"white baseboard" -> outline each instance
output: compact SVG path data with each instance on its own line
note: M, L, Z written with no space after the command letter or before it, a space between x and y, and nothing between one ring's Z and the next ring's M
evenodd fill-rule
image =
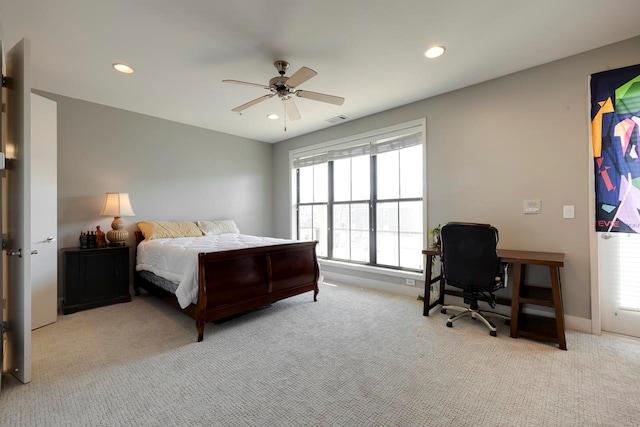
M574 316L566 315L566 313L564 317L565 321L565 329L580 332L591 334L592 332L592 323L591 319L583 318Z
M416 298L420 295L424 295L424 288L421 286L415 286L401 285L375 280L332 272L323 272L326 282L360 287L404 295ZM591 323L591 319L578 317L564 314L565 329L585 333L592 334ZM446 304L459 305L463 304L462 298L449 295L446 295ZM545 311L528 308L524 311L531 314L550 317L550 313ZM507 315L511 315L509 306L498 305L494 311Z
M413 286L396 284L370 279L337 273L333 272L323 271L325 282L355 286L382 291L410 296L417 298L420 295L424 294L424 286Z

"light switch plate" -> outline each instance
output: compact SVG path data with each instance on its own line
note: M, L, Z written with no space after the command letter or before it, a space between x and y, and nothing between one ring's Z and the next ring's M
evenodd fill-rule
M529 200L524 200L523 206L525 215L526 214L539 214L541 211L541 203L539 199L533 199Z
M563 218L566 219L573 219L574 217L574 205L564 205L563 208Z

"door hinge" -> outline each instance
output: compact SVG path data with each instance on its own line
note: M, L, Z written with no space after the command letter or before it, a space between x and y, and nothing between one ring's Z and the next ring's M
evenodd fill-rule
M7 87L7 77L4 75L2 75L2 87Z
M22 253L21 248L17 250L8 250L7 253L8 256L17 256L20 258L22 258Z

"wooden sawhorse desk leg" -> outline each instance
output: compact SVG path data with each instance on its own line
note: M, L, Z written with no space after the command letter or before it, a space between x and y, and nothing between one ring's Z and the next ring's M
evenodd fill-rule
M555 313L557 333L559 348L563 350L567 350L566 344L564 322L563 306L561 290L559 267L549 266L550 273Z
M433 267L435 255L427 254L426 259L426 272L423 311L423 316L429 316L429 311L437 305L440 304L440 305L444 304L444 278L442 274L439 275L434 278L432 269ZM437 300L432 304L428 303L431 299L430 294L431 284L436 282L439 282L439 295Z
M557 343L562 350L567 350L564 328L564 322L559 267L550 265L549 269L551 282L551 289L528 286L525 282L526 264L514 263L513 292L511 306L511 320L510 337L516 338L520 335L525 337ZM525 304L554 307L554 319L531 315L523 314L523 308Z
M521 285L524 281L525 273L525 269L523 265L519 263L514 263L514 270L511 309L510 338L518 338L518 321L519 315L522 311L522 305L519 301L520 289Z

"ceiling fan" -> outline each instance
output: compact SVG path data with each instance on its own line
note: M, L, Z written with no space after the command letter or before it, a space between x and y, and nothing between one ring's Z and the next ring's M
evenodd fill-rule
M277 95L283 101L286 114L290 121L301 119L301 117L293 99L294 95L298 97L319 101L336 105L342 105L345 98L316 92L295 89L300 85L318 74L317 72L307 67L302 67L288 78L284 75L289 67L289 63L282 60L274 61L274 65L278 72L279 76L272 78L267 85L258 84L235 80L223 80L223 82L237 84L259 87L270 91L271 93L260 97L232 109L235 112L240 112L250 107Z

